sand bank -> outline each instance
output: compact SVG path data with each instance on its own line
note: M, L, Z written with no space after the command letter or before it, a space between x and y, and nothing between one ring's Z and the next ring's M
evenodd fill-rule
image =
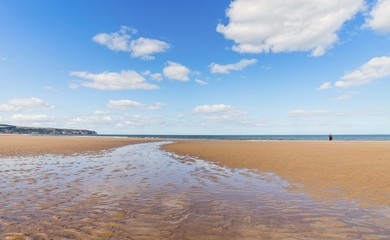
M59 154L63 155L84 153L111 149L131 144L155 141L151 139L121 138L106 137L64 136L43 136L21 135L4 135L0 134L0 156L34 156L48 154Z
M257 169L267 172L272 172L293 183L304 184L305 189L311 194L322 197L329 196L328 193L336 194L338 198L343 195L349 198L390 205L390 142L337 142L293 141L226 141L220 140L212 141L184 140L162 147L166 150L175 152L181 155L187 154L234 168L242 168Z
M230 169L212 165L206 165L201 161L190 161L188 157L176 158L159 150L161 143L130 145L126 147L112 150L108 154L90 155L54 156L7 158L0 160L0 239L179 239L195 239L199 240L222 239L370 239L386 239L390 236L389 211L385 209L361 209L354 203L336 203L316 201L303 194L287 191L278 179L264 174L254 174L245 170Z

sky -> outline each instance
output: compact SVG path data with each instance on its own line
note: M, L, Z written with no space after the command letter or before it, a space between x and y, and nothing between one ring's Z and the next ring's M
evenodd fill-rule
M0 0L0 123L24 126L88 129L104 134L321 134L390 134L390 5L390 0L316 0L217 0L82 0L53 1L47 0Z

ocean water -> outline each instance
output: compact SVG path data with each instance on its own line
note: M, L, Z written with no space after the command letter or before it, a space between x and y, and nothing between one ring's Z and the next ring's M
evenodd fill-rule
M279 140L309 140L324 141L328 141L328 135L108 135L104 134L98 136L118 136L125 137L148 138L176 139L199 139L222 140L262 140L266 141ZM365 135L333 135L333 141L390 141L390 134L367 134Z

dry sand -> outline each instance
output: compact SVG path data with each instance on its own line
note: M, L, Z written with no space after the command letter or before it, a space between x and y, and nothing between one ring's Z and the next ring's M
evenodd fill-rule
M49 154L59 154L64 155L85 153L89 152L106 150L131 144L155 141L151 139L139 139L106 137L72 136L43 136L21 135L6 135L0 134L0 156L33 156Z
M390 142L337 142L303 141L234 141L212 140L182 140L173 144L165 145L164 149L182 155L187 154L234 168L241 168L258 169L262 171L275 173L291 183L303 184L306 190L315 197L328 197L331 192L333 197L346 197L353 200L361 200L388 205L390 204Z

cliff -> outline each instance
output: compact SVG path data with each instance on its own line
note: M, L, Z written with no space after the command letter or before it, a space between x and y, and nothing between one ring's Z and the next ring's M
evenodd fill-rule
M0 124L0 135L1 133L12 134L34 134L55 135L95 135L98 133L90 130L72 129L49 128L27 127L17 126L2 124Z

